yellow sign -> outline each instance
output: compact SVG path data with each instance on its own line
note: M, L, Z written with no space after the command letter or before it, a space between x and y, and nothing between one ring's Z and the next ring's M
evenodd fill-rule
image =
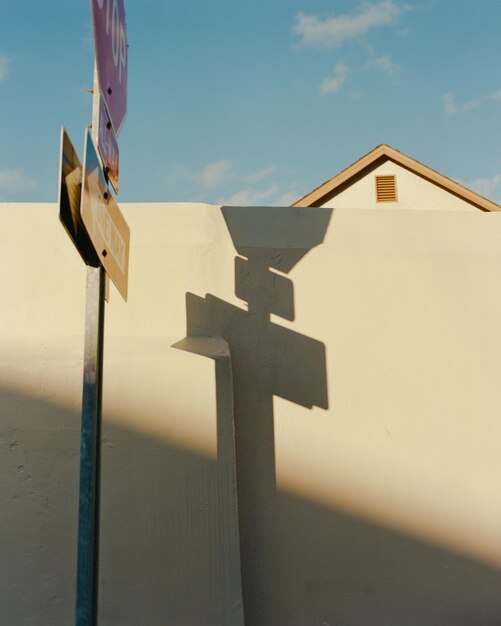
M100 261L111 279L124 299L127 300L128 290L128 273L130 238L130 229L111 193L107 186L98 155L90 134L88 131L87 136L84 160L84 170L82 190L81 213L82 220Z

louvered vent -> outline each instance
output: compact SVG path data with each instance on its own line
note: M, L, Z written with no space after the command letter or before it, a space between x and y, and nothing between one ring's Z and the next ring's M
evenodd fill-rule
M376 176L376 197L378 202L397 202L396 179L395 175L386 175L384 176Z

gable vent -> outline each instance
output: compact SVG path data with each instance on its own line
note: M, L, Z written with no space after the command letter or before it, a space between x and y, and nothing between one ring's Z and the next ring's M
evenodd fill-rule
M377 202L397 202L396 179L395 175L386 175L384 176L376 176L376 196Z

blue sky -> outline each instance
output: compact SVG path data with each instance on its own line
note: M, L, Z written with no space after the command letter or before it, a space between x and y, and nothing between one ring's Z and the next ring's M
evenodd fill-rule
M369 3L340 0L125 0L129 44L128 115L119 138L121 175L118 201L205 201L232 204L290 204L381 143L387 143L501 204L501 2L497 0L375 0ZM59 128L64 125L82 157L84 129L90 121L93 54L90 8L88 0L3 0L0 26L0 201L57 201Z

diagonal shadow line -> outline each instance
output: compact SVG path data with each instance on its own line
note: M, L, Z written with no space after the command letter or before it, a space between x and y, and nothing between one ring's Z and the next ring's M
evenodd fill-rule
M499 626L501 613L501 573L500 569L325 506L279 491L276 496L274 513L278 527L276 553L281 556L275 575L273 610L260 623L266 626L301 626L326 623L341 626ZM105 419L103 447L101 624L126 626L175 624L220 625L221 586L228 572L216 570L210 557L225 548L224 528L218 536L211 531L219 500L216 481L217 463L157 437L137 432ZM79 411L0 386L0 538L0 603L4 622L21 626L65 626L74 618L74 598L79 439ZM136 420L140 424L144 417L138 413Z

